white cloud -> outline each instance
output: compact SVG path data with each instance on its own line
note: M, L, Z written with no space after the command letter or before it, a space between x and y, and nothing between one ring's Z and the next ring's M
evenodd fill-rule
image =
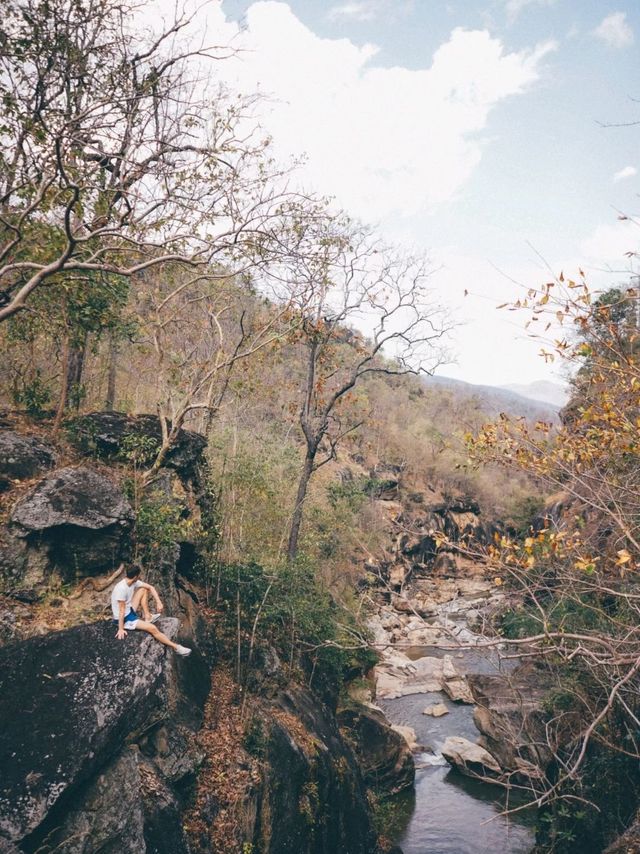
M614 183L616 183L627 178L634 177L637 173L637 169L634 167L629 165L614 174L613 179Z
M532 5L545 6L551 6L556 0L506 0L505 4L505 8L509 18L513 22L525 8Z
M376 19L384 15L386 20L397 18L410 12L414 5L414 0L347 0L347 2L342 2L332 5L327 13L327 18L332 21L349 21L368 22Z
M237 33L236 45L245 49L235 63L223 63L222 74L234 68L235 82L244 92L258 88L274 97L263 120L283 153L307 153L306 181L315 188L334 195L352 212L370 220L399 212L405 215L449 201L467 181L480 161L489 115L506 97L522 93L539 78L542 59L556 46L549 42L532 50L508 53L501 42L485 31L454 30L447 41L436 50L429 68L379 67L373 62L378 49L372 45L357 45L347 39L323 39L313 33L293 13L287 4L268 0L251 4L246 14L246 29Z
M329 11L327 16L331 20L335 20L350 19L360 21L369 21L374 19L377 15L378 10L377 6L378 4L369 0L369 2L348 2L335 5Z
M634 34L633 30L626 20L626 13L622 12L614 12L604 18L597 28L594 31L594 35L599 38L611 47L619 49L625 48L631 45L634 41Z

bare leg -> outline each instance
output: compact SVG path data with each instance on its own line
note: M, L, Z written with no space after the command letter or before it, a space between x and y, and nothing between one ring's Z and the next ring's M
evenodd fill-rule
M152 623L142 620L137 620L135 631L141 630L150 634L158 642L173 649L175 649L179 646L171 640Z
M139 588L134 593L132 600L132 606L138 613L140 607L145 621L151 621L151 615L148 604L149 592L146 588Z

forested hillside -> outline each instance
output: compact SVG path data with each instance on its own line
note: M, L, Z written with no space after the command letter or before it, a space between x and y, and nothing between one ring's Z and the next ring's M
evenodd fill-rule
M404 494L431 488L434 492L473 497L489 517L522 521L532 489L528 479L504 474L499 466L480 468L469 463L465 439L502 410L515 417L555 420L553 409L501 392L416 376L385 373L396 366L380 357L380 375L366 375L341 408L340 416L355 427L333 447L327 442L328 459L312 480L302 537L306 556L336 574L353 568L353 560L375 549L378 520L372 515L377 485L392 477ZM296 497L295 488L304 457L304 437L299 421L306 362L300 335L295 328L233 365L225 366L211 409L186 412L183 425L207 435L214 490L218 491L223 552L227 561L253 560L273 566L282 561ZM156 411L160 369L158 353L144 337L145 317L138 314L128 287L121 304L109 305L107 318L125 330L114 347L112 330L96 328L80 314L69 329L70 338L81 342L73 382L63 389L68 354L49 318L50 301L63 300L67 290L63 285L49 287L43 307L35 299L29 312L8 320L1 329L3 358L7 369L3 376L2 399L7 410L25 410L46 434L62 411L61 429L84 413L103 409L137 413ZM167 410L181 403L193 373L202 367L178 359L194 345L210 346L210 330L200 311L202 292L193 303L186 301L171 336L172 367L163 380ZM260 302L252 292L235 285L225 296L224 328L231 339L244 311L244 324L261 312L274 319L278 308ZM345 328L337 330L336 367L357 355L358 340ZM152 293L152 284L142 280L134 298L145 306ZM145 460L150 466L159 448L147 448Z

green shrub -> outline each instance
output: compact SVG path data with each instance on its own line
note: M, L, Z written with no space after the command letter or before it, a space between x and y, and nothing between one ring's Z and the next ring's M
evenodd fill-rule
M365 648L352 649L354 643L341 626L349 620L347 613L339 613L329 593L318 581L312 567L304 561L267 570L255 563L243 565L221 565L210 571L216 592L216 608L219 613L218 628L221 640L230 651L240 652L240 666L245 668L259 645L270 645L275 649L289 673L306 673L311 681L323 681L337 688L346 675L369 667L376 657Z
M47 406L51 402L52 396L49 386L43 381L41 371L37 369L30 380L21 379L14 384L12 391L13 402L18 406L23 406L27 413L31 416L37 418L42 416Z
M189 521L182 518L180 507L176 505L155 498L142 500L138 508L135 525L135 535L136 555L137 559L144 563L154 563L164 558L172 552L178 542L190 539L193 533L192 527Z

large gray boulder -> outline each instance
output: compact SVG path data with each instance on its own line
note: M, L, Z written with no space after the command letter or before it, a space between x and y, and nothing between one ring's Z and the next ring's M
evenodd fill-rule
M446 739L441 749L442 754L447 761L465 775L475 777L498 777L501 773L500 766L494 757L482 747L462 737L452 736Z
M156 415L142 415L132 416L120 412L104 411L91 413L77 418L67 423L67 428L72 442L81 452L105 459L110 458L126 461L136 456L142 464L150 464L162 441L161 423ZM186 477L190 476L201 461L207 443L204 437L192 431L181 429L163 464Z
M58 470L47 476L16 504L11 515L12 530L17 537L24 538L41 550L47 550L54 566L68 579L98 573L114 567L127 555L129 534L134 518L133 510L119 486L101 472L85 466L70 466Z
M121 752L127 740L134 738L167 715L169 671L174 664L173 654L146 634L131 633L124 641L117 641L112 622L107 621L48 634L0 649L0 768L0 834L16 843L56 818L56 809L92 778L105 762ZM165 618L158 624L170 637L177 633L178 620Z
M145 759L135 745L127 748L109 765L75 798L61 825L47 836L46 851L61 854L138 854L145 851L149 854L190 854L182 824L178 801L151 763Z
M450 655L445 655L443 661L443 689L450 699L454 702L474 704L474 698L465 677L457 671Z
M140 787L139 758L136 748L128 748L111 764L104 769L73 801L71 808L60 825L47 839L47 850L55 849L57 845L66 854L87 854L98 851L125 854L138 854L145 851L143 804L139 794Z
M69 466L58 470L43 480L15 506L11 518L12 522L28 532L42 531L64 525L69 525L94 530L99 530L115 525L126 525L134 519L131 506L118 486L111 480L96 470L86 467Z

